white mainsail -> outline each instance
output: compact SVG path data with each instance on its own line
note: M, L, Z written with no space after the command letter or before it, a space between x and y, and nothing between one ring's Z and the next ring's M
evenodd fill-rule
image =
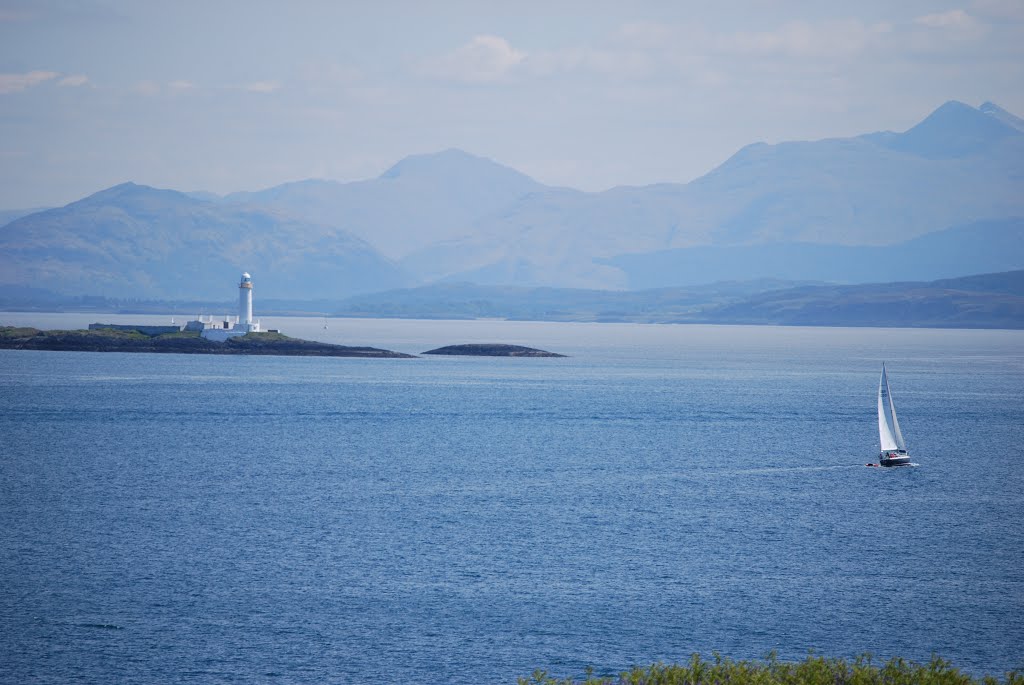
M879 383L878 398L878 415L881 451L906 450L905 443L899 427L895 409L888 384L884 363L883 364Z

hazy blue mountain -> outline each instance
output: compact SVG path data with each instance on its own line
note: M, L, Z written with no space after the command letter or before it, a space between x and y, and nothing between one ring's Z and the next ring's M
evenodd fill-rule
M222 200L222 196L212 192L199 190L200 191L190 191L183 193L187 196L194 199L205 201L216 202Z
M64 294L217 299L230 297L242 270L253 272L257 292L276 297L336 297L408 284L403 272L361 240L339 229L311 224L265 210L222 205L192 198L183 193L124 183L66 206L25 216L8 224L0 233L0 281L37 288Z
M994 117L1003 123L1020 131L1024 132L1024 120L991 102L985 102L979 108L980 111L990 116Z
M981 275L923 283L907 282L843 286L807 286L759 294L741 302L723 305L706 311L695 319L706 322L740 324L808 325L900 327L1024 328L1024 271L1019 271Z
M225 197L226 202L273 208L303 220L339 227L365 240L387 256L397 258L436 242L460 235L478 218L500 210L523 196L546 188L523 174L489 160L453 148L439 153L413 156L403 159L376 179L350 183L314 180L285 184L254 193L236 193Z
M602 193L588 193L565 189L554 189L523 196L504 209L481 218L474 223L469 234L462 238L436 243L407 257L400 262L411 273L427 281L442 279L474 281L482 283L561 286L591 288L625 288L625 275L617 269L598 262L595 258L670 246L672 235L680 229L679 216L686 208L686 187L667 184L642 188L618 188Z
M931 159L952 159L984 154L1008 138L1020 136L1021 130L1005 119L1013 116L989 102L989 111L973 108L961 102L951 101L943 105L921 122L902 134L875 138L876 141L892 149Z
M928 280L996 270L1005 271L1024 268L1024 217L980 222L931 233L895 245L883 246L853 246L804 243L772 243L744 246L705 246L617 256L606 261L626 274L629 289L639 289L707 283L720 279L743 279L752 275L793 280L801 279L847 283L866 283L888 278Z
M686 185L665 184L592 193L545 191L521 197L506 209L477 219L461 238L439 242L404 258L402 264L421 278L504 282L517 273L529 279L522 284L592 287L627 287L631 281L612 259L624 255L698 246L739 246L778 243L807 243L821 245L886 245L904 242L926 233L985 220L1024 216L1024 133L991 105L986 112L955 102L946 104L907 132L870 134L852 138L747 146L709 174ZM755 271L747 276L771 275Z
M987 219L1024 215L1024 196L1020 193L1024 162L1024 134L965 104L948 102L916 126L903 133L868 134L856 138L748 146L711 173L689 185L719 206L732 207L713 229L713 244L752 244L760 242L793 241L855 245L895 243L944 228Z
M23 209L18 209L0 210L0 228L13 221L24 216L46 210L48 207L37 207L39 208Z

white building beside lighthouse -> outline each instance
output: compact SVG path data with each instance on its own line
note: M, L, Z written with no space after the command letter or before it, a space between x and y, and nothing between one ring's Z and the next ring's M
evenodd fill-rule
M252 296L253 285L250 273L243 273L239 285L239 303L238 316L233 318L226 316L221 320L215 320L212 315L208 319L200 315L196 320L190 321L185 325L185 330L200 331L203 338L218 341L224 341L231 337L244 335L250 332L261 332L260 321L253 321Z

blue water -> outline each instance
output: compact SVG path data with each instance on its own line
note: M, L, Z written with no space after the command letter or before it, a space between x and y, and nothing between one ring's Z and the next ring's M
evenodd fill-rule
M924 661L934 652L979 675L1024 667L1024 334L1019 332L381 321L276 320L272 324L298 336L418 352L438 345L486 340L529 344L570 354L568 359L425 358L414 360L359 360L0 351L0 680L7 682L299 682L510 683L540 667L562 676L579 675L589 664L604 672L716 650L733 658L801 658L810 650L834 656L897 655ZM883 358L916 468L864 468L877 458L876 383ZM77 318L0 314L0 322L81 325Z

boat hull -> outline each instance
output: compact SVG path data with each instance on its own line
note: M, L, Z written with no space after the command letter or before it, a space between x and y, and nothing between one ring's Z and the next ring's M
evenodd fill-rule
M879 465L884 467L907 466L911 465L910 455L906 454L883 453L879 455Z

